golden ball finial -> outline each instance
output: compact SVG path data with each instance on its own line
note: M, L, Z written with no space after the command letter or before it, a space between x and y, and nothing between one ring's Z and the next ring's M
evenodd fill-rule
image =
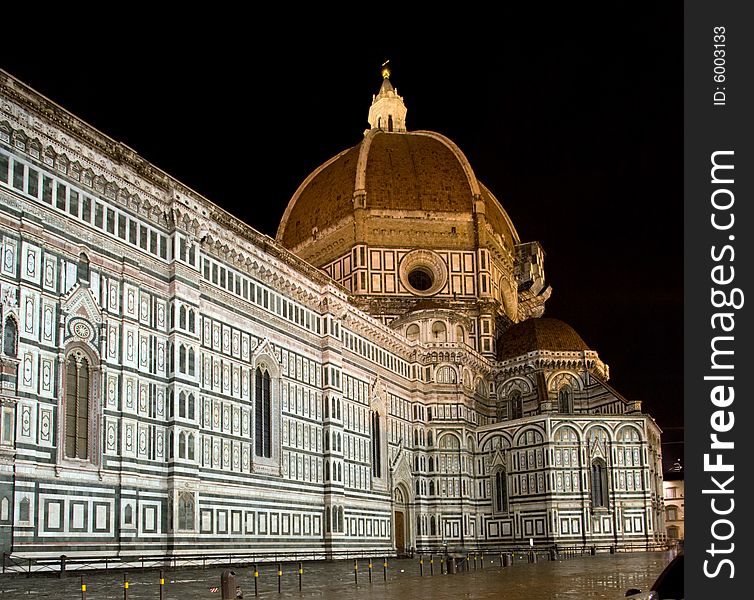
M390 69L388 65L389 63L389 59L383 63L381 67L381 71L383 79L388 79L390 75Z

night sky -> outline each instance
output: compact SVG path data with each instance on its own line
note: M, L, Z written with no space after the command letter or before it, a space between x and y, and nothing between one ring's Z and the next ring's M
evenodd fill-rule
M451 21L422 28L359 28L333 35L323 29L307 36L283 27L264 44L252 29L227 21L220 37L200 35L200 28L150 28L119 35L110 30L88 35L73 51L52 36L41 36L35 44L5 44L0 66L112 138L123 142L160 168L262 232L273 237L291 194L315 167L361 140L372 95L380 89L380 63L390 58L392 81L408 107L407 128L435 130L455 141L468 158L478 178L498 197L524 241L538 240L546 250L545 271L553 292L545 313L570 323L611 368L611 384L628 399L640 399L663 430L665 464L683 456L683 383L682 159L683 147L682 3L663 3L641 13L626 11L622 18L569 7L526 15L503 15L498 26L482 32Z

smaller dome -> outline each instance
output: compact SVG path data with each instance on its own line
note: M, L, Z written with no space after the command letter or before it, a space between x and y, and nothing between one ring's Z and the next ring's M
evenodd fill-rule
M498 360L506 360L538 350L559 351L573 351L577 352L591 350L575 330L569 325L559 319L549 318L530 318L509 328L500 338L497 345L498 355Z

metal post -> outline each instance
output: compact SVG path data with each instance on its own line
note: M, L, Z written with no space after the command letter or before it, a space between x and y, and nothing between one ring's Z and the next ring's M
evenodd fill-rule
M372 580L372 570L373 566L371 556L368 561L368 569L369 581L371 584Z
M27 577L30 577L32 568L32 560L30 557L28 563L28 568Z
M281 563L278 563L278 568L277 572L278 580L278 593L282 592L281 591L282 575L282 568Z
M161 568L159 576L159 596L160 600L164 600L164 583L165 583L163 570Z
M128 574L124 573L123 577L124 583L123 582L124 597L123 595L124 600L128 600L128 595L129 583L127 579L127 575Z
M356 559L354 559L354 570L355 584L358 585L358 560Z
M298 575L299 587L299 591L302 591L302 581L303 569L302 562L298 562Z
M86 600L86 584L84 583L84 579L82 575L80 579L81 591L81 598L82 600Z
M503 555L504 554L500 553L500 565L501 567L505 566L503 564Z
M430 554L430 562L429 560L430 568L430 575L433 575L433 556L434 555Z
M259 596L258 585L259 573L258 569L257 564L254 564L254 570L253 574L254 580L254 586L255 596Z
M383 580L386 581L387 577L388 562L386 556L383 560Z
M423 576L423 558L421 553L419 556L419 564L420 576Z
M485 554L481 553L480 560L480 567L482 571L484 568L484 555Z

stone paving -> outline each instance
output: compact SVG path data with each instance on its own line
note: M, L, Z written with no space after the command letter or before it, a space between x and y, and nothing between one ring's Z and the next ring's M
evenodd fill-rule
M297 564L287 563L282 566L281 593L278 594L276 564L259 565L258 589L260 598L309 598L410 600L416 598L438 600L474 599L541 600L623 598L627 588L635 587L646 591L672 557L668 552L643 552L612 555L604 554L531 564L520 561L503 568L496 557L486 557L483 570L480 559L475 570L471 562L468 569L454 574L441 574L438 557L430 566L428 557L424 559L424 576L420 576L418 559L390 560L385 580L381 560L373 560L372 584L368 579L368 562L362 559L358 564L358 584L355 579L353 561L303 563L302 591L298 590ZM0 600L39 598L70 600L81 598L79 574L69 573L66 578L9 576L0 577ZM219 586L222 569L184 569L165 572L164 600L220 600L221 594L210 589ZM124 599L123 572L86 573L87 600ZM160 599L159 572L149 570L129 572L128 600ZM253 570L246 566L233 569L245 600L255 598Z

